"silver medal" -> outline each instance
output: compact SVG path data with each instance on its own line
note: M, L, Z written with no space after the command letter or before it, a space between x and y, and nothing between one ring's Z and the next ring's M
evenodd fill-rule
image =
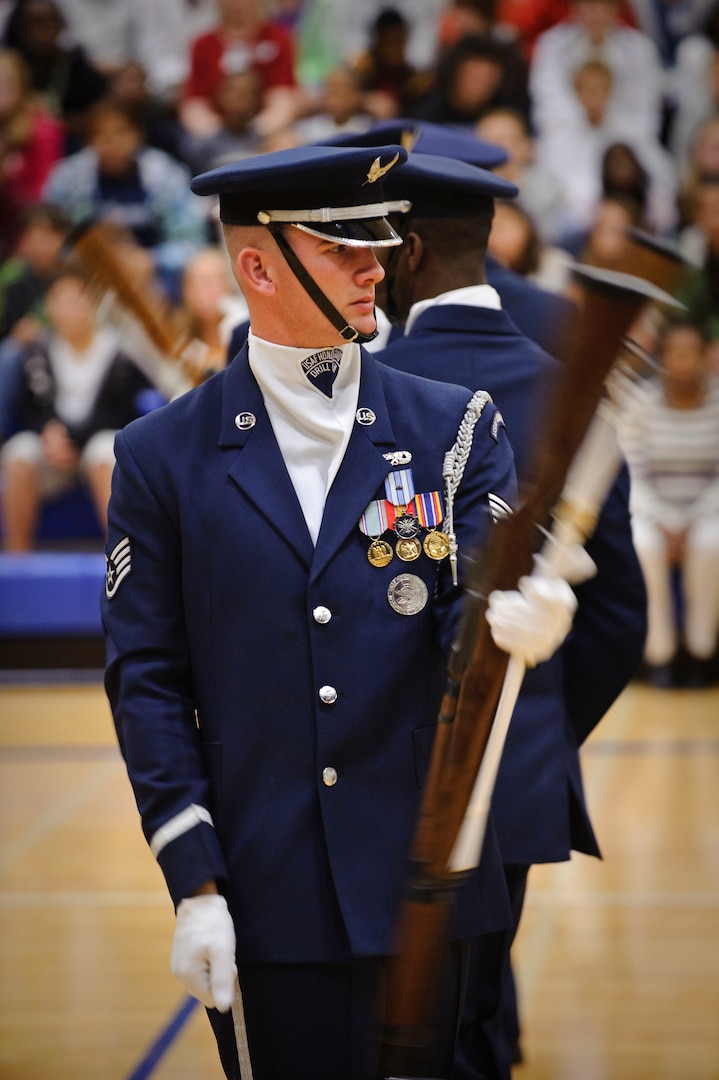
M417 614L426 606L428 599L428 589L422 579L412 574L405 573L397 576L389 584L387 595L390 606L398 613L409 616Z

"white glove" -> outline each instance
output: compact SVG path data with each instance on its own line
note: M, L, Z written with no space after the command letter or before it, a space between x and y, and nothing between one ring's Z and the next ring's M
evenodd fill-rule
M190 993L208 1007L227 1013L232 1004L236 972L235 955L236 944L234 926L224 896L212 893L183 899L177 907L177 918L170 963L172 973Z
M578 585L596 576L597 572L597 567L590 555L580 543L564 543L556 539L551 533L547 533L542 553L534 556L534 573L550 575L557 574L564 578L570 585Z
M486 617L491 627L492 636L498 647L518 658L529 668L551 657L569 632L578 602L570 586L562 577L541 572L542 559L536 559L534 574L520 578L518 590L494 591L489 595Z

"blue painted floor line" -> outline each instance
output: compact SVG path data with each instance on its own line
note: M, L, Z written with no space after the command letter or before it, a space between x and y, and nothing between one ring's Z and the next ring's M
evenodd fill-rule
M149 1048L140 1062L129 1075L127 1080L146 1080L152 1074L162 1058L179 1035L195 1009L199 1003L195 998L188 996L183 1002L181 1006L155 1041Z

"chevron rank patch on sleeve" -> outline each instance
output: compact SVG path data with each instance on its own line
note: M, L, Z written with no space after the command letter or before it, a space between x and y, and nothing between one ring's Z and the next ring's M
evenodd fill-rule
M489 506L493 522L497 522L501 518L510 515L513 511L511 506L503 499L495 493L490 492L488 495Z
M106 555L106 572L105 591L107 599L112 599L116 594L121 583L132 571L132 547L129 537L124 537L117 544L110 553Z

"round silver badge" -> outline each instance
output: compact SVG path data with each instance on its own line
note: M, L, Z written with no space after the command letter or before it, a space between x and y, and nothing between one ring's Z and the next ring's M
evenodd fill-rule
M376 420L376 414L369 408L364 407L357 410L356 415L357 422L362 425L367 426L374 424Z
M388 600L391 607L400 614L409 616L417 614L426 606L428 599L428 589L422 579L412 574L400 574L390 582L387 593Z
M249 412L243 412L238 414L237 414L234 421L236 426L239 430L247 430L253 428L256 423L256 419L255 415Z

